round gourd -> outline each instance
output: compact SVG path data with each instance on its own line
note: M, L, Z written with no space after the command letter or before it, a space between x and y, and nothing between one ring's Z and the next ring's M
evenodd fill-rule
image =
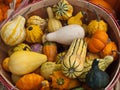
M106 45L108 41L108 34L104 31L99 30L98 32L97 30L89 41L88 44L88 50L93 53L97 53L101 51Z
M62 20L66 20L70 18L71 17L73 12L73 8L71 4L67 2L69 1L66 0L60 0L57 4L53 6L53 12L55 13L55 17L58 19Z
M26 29L26 41L30 43L34 43L41 42L42 38L43 32L39 26L37 25L29 25Z

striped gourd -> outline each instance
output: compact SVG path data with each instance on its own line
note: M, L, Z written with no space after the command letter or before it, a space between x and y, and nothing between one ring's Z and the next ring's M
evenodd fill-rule
M55 13L55 17L58 19L63 20L67 20L72 16L73 10L73 6L66 0L60 0L58 3L53 6L53 12Z
M82 82L85 82L86 76L88 72L91 68L92 67L93 59L92 60L88 60L86 59L85 61L84 68L81 72L83 73L77 78ZM97 59L99 60L99 64L98 65L100 69L100 70L105 71L108 67L113 61L114 57L113 59L113 56L106 56L102 59Z
M25 40L25 36L26 36L24 25L25 25L25 18L19 15L20 16L15 17L13 20L9 21L4 25L3 26L1 30L1 37L5 43L5 44L10 45L12 46L20 43Z
M62 71L64 74L66 76L70 78L78 78L76 77L80 76L82 69L83 71L85 59L87 49L87 45L85 41L83 40L85 39L79 39L81 38L77 39L73 40L73 41L69 49L62 62Z

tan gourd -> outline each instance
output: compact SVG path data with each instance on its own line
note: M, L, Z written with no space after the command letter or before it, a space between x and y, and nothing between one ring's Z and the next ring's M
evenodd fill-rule
M24 41L25 39L26 34L25 31L24 24L25 26L25 18L19 15L19 16L16 17L12 20L8 22L2 27L1 32L1 37L5 43L5 44L10 45L12 46L20 43Z
M51 7L49 7L47 8L48 18L49 16L48 23L48 32L53 32L57 30L62 27L62 25L60 21L54 17L53 12Z
M14 52L10 57L10 61L9 59L8 65L10 72L17 75L22 75L32 72L38 68L38 66L39 68L41 64L47 61L47 56L46 55L34 52L30 51L32 52L28 51L16 51L18 52Z

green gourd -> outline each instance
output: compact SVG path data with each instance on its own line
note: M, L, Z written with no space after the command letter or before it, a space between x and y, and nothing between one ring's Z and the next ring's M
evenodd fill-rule
M106 72L99 69L98 65L99 61L96 59L95 58L92 64L92 67L86 76L86 82L88 86L95 90L101 89L106 87L108 85L109 81L109 76Z

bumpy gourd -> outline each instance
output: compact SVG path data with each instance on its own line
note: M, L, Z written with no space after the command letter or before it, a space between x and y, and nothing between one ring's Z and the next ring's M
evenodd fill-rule
M8 54L9 56L13 53L17 51L22 51L20 50L27 51L31 51L31 49L29 45L24 43L21 43L17 45L12 48L11 47L8 51Z
M72 43L69 49L64 58L62 62L62 71L64 74L66 76L70 78L78 78L76 77L81 75L81 73L82 69L83 71L85 59L87 49L87 45L85 41L82 39L75 39Z
M5 43L6 44L12 46L16 45L24 41L26 36L25 27L24 29L25 23L25 18L24 17L19 15L20 16L15 17L13 20L9 21L2 27L1 32L1 37Z
M27 19L26 26L32 25L36 25L40 26L43 31L46 25L46 20L37 15L34 15L32 16Z
M85 60L84 69L80 72L82 73L78 78L80 81L85 82L86 76L88 72L91 68L92 67L93 59L87 59ZM98 66L100 70L105 71L108 67L113 61L113 56L107 56L102 59L96 59L100 61L99 62Z
M57 30L62 27L62 23L57 19L54 17L53 12L51 7L49 7L47 8L48 18L49 16L48 21L48 25L47 23L48 27L48 32L53 32Z
M66 0L60 0L57 4L53 6L53 11L55 14L55 16L56 18L61 20L65 20L69 19L72 15L73 11L73 6Z
M40 43L42 39L43 32L39 26L37 25L31 25L27 27L26 30L26 41L30 43Z
M99 69L98 65L99 61L96 60L98 59L95 59L92 64L92 67L86 76L86 82L88 86L95 90L102 89L106 87L109 82L109 76L106 72Z
M91 20L88 25L87 30L88 28L87 32L89 35L93 35L97 30L101 30L107 32L108 27L106 22L103 20Z

